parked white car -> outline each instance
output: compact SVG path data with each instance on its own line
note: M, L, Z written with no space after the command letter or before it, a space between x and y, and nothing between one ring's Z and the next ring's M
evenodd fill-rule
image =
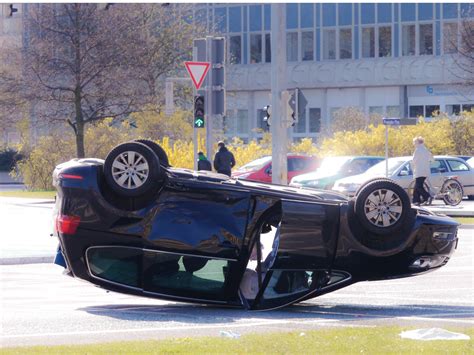
M429 183L437 189L441 188L444 182L447 178L452 177L461 183L464 196L469 196L470 199L474 198L474 168L470 167L465 161L459 158L450 156L435 156L435 161L431 163L431 174L429 177ZM360 186L365 182L371 179L379 177L385 177L386 173L386 162L385 160L370 168L365 173L337 180L333 186L333 190L340 192L349 196L354 196ZM413 188L414 182L413 174L411 164L412 156L405 156L403 157L397 157L388 159L388 178L392 179L409 192Z

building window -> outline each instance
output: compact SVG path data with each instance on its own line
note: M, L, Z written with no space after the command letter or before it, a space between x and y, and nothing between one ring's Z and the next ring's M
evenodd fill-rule
M433 19L433 4L431 3L419 3L418 6L418 20L422 21L431 20Z
M415 25L403 25L402 30L402 55L404 56L408 56L415 55L415 46L416 42L415 33ZM407 4L403 4L401 5L405 5Z
M440 106L438 105L428 105L426 106L425 107L425 113L426 117L432 117L436 115L440 110Z
M458 24L456 23L444 23L443 26L443 49L445 54L450 53L455 53L457 49L458 45Z
M327 60L330 59L336 59L336 34L335 30L331 29L325 29L323 32L323 59Z
M262 29L262 6L260 5L253 5L249 6L249 23L250 31L261 31Z
M340 35L339 41L340 45L340 59L352 59L352 29L340 29L339 35Z
M446 3L444 4L443 5L443 19L454 19L458 17L458 4L456 3Z
M338 14L339 26L345 26L352 25L352 4L350 3L340 3L342 4L338 4Z
M305 61L309 61L314 60L314 36L313 32L302 32L302 60Z
M312 133L319 133L321 128L321 109L319 108L309 108L309 132Z
M269 34L265 34L265 62L267 63L271 63L271 35Z
M291 4L286 4L286 28L289 29L294 29L298 28L298 4L296 3L289 3Z
M229 62L231 64L241 64L242 46L242 40L240 35L236 36L231 36L230 39L230 43Z
M291 33L287 33L286 41L287 55L287 61L291 62L292 61L297 61L298 59L298 33L296 32L289 32Z
M216 8L214 11L214 20L217 32L223 33L227 32L227 19L226 15L227 13L227 9L225 8Z
M261 63L262 61L262 35L260 34L251 34L250 37L250 63Z
M249 127L248 110L239 109L237 110L228 110L227 113L225 123L225 133L229 135L246 135L249 131Z
M378 31L379 33L378 43L379 47L378 54L379 57L391 57L392 45L392 30L391 26L386 26L382 27L379 27Z
M361 23L364 24L374 24L375 22L375 4L373 3L362 3L361 6Z
M323 12L323 25L324 27L331 26L335 26L336 24L336 4L332 4L324 3L322 4Z
M391 23L392 21L392 4L388 3L381 3L377 4L377 22L380 23Z
M303 28L310 28L314 26L314 22L313 18L314 18L313 4L307 3L300 5L300 27Z
M383 106L370 106L369 109L369 116L372 117L374 115L378 115L382 116L383 114Z
M399 105L395 105L391 106L387 106L386 109L386 116L389 117L400 117L400 109Z
M241 7L239 6L237 7L229 7L229 32L241 32L242 30Z
M462 106L462 110L465 111L469 112L474 109L474 104L465 104L463 105Z
M422 55L432 55L433 53L433 25L431 24L420 24L419 27L419 54Z
M452 104L454 105L446 105L446 113L451 116L456 116L460 114L461 105L457 104Z
M363 28L362 31L362 57L365 58L373 58L375 55L375 28L371 27L367 28Z
M419 116L424 116L424 108L422 105L419 105L415 106L410 106L409 109L409 117L414 118L418 117Z
M402 3L401 6L401 20L404 22L415 21L416 19L416 4L414 3Z

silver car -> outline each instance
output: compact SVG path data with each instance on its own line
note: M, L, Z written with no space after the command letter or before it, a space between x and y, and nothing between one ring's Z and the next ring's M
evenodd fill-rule
M464 196L474 197L474 169L468 165L465 161L457 157L449 156L435 156L433 162L431 162L431 174L428 179L430 185L439 190L447 178L454 177L462 186ZM374 178L386 176L386 161L384 160L370 168L365 173L337 180L333 186L333 190L340 192L349 196L354 196L360 186L366 181ZM412 156L406 156L402 157L397 157L388 159L388 177L396 182L410 193L414 184L414 180L411 165Z

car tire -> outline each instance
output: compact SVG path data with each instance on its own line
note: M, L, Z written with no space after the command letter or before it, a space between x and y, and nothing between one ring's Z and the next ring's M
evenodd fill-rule
M104 167L104 176L107 183L111 190L120 196L133 198L143 196L151 192L156 189L157 182L160 181L160 164L159 159L153 151L147 145L137 142L128 142L119 145L110 151L105 160Z
M441 192L443 196L443 200L446 205L455 206L460 204L462 200L463 196L463 188L460 182L454 179L448 179L442 184Z
M409 225L410 227L414 222L413 214L411 210L411 204L408 195L402 187L393 181L388 179L377 179L369 182L362 186L356 196L354 207L355 214L363 227L366 230L377 235L386 235L399 232Z
M159 159L160 165L166 168L170 167L169 161L166 153L164 149L158 144L151 140L147 139L136 139L138 140L134 140L134 142L138 142L143 144L145 145L153 151Z
M357 196L363 187L369 183L373 182L374 181L386 181L393 182L393 180L388 178L380 177L374 177L376 178L372 178L366 181L360 186L359 187L356 191L354 195L354 198L357 197Z

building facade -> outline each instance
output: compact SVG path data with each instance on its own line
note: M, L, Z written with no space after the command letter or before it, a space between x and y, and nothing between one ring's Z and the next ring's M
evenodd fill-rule
M286 44L288 89L299 88L308 102L305 112L301 113L297 123L290 131L292 138L310 137L317 138L323 128L328 126L336 110L345 107L357 107L367 115L376 113L388 117L431 117L434 111L442 111L454 116L462 110L470 110L474 103L474 88L464 85L464 74L455 63L456 50L461 43L463 25L474 20L474 5L466 3L376 3L301 3L286 4ZM246 140L260 137L263 131L268 130L263 120L263 107L270 103L271 48L270 44L271 4L209 4L197 6L196 18L207 22L210 31L215 30L227 38L227 116L224 123L226 136L238 136Z

